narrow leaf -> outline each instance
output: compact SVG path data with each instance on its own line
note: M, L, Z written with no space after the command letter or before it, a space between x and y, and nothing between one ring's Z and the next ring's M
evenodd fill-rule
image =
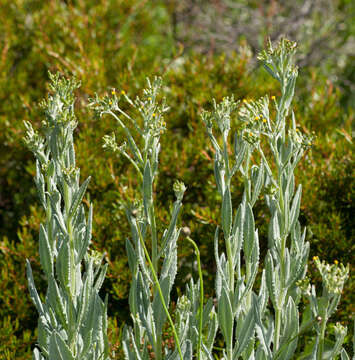
M240 331L237 335L237 339L238 345L233 352L233 359L237 359L248 346L251 341L253 341L255 326L255 321L254 310L252 306L246 316L243 320L243 324Z
M222 226L224 234L224 238L228 240L231 231L232 219L232 208L231 195L230 191L229 186L227 186L223 195L222 208Z
M90 205L88 217L88 222L86 226L85 234L84 239L81 245L80 250L77 256L76 261L76 265L78 265L82 260L87 252L91 240L92 234L92 226L93 208L91 203Z
M89 183L91 177L88 177L83 183L80 187L76 192L73 198L69 212L69 216L71 219L76 212L78 207L81 203L86 190Z
M222 333L227 345L229 349L232 343L233 329L233 323L234 321L232 308L230 300L228 295L224 287L222 289L221 296L218 303L218 320Z
M40 227L39 238L39 245L40 261L43 268L47 276L53 274L53 256L51 247L49 243L48 237L45 229L41 223Z
M299 185L296 193L293 199L293 200L290 213L290 221L289 225L291 229L292 228L295 226L296 220L297 220L299 216L300 205L301 197L302 187L303 186Z
M28 283L31 298L35 305L39 314L40 315L44 315L44 313L43 306L35 286L31 267L30 263L28 259L26 259L26 268Z

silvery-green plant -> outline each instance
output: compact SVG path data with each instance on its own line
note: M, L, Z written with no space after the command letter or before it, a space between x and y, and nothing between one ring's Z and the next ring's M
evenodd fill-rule
M107 296L105 303L100 299L99 292L105 277L107 265L101 266L103 256L97 252L88 252L91 239L93 209L91 204L87 219L82 201L90 179L85 180L83 184L79 185L80 171L76 165L73 138L73 132L77 125L74 109L74 91L80 84L75 80L67 80L57 75L50 74L51 83L50 88L52 93L42 104L45 114L45 119L42 123L42 135L34 130L29 122L25 123L27 130L25 142L36 158L36 172L35 181L41 203L45 211L45 219L40 226L39 239L40 262L48 283L45 299L42 301L36 289L30 264L27 259L27 272L30 294L39 314L38 329L38 344L33 353L33 359L68 360L109 360L109 347L107 335Z
M210 353L217 328L217 320L213 308L212 298L206 303L204 313L209 315L203 316L203 289L202 284L191 281L186 290L186 294L177 301L175 324L169 312L170 294L177 271L177 253L176 244L181 230L176 227L184 193L186 189L183 183L176 181L173 188L176 198L168 228L159 236L156 221L154 203L154 182L158 174L158 158L160 150L160 137L166 129L163 115L168 109L163 98L160 102L159 94L161 79L157 78L151 83L148 79L148 86L144 91L142 97L132 101L122 90L118 97L114 88L109 96L93 99L91 105L100 116L107 114L113 116L126 135L126 142L118 146L114 133L104 137L104 147L127 158L137 171L140 193L140 198L131 204L127 203L126 212L131 228L131 239L125 240L132 280L129 297L129 302L134 329L125 328L123 346L127 359L149 359L153 356L157 359L192 359L194 348L198 349L200 359L203 353ZM164 342L163 334L164 326L168 319L175 341L175 350L169 349L168 339ZM131 116L121 109L119 101L124 98L137 113ZM197 246L189 236L189 229L183 228L183 232L194 247L199 262L200 260ZM208 333L206 342L202 343L202 329ZM134 139L132 131L141 137L141 143Z
M317 268L321 275L323 288L322 295L317 297L315 286L310 284L310 279L306 277L297 283L304 296L309 300L309 305L305 314L303 322L309 322L311 318L316 319L315 328L316 336L309 351L311 358L319 360L325 358L330 359L334 359L341 353L341 360L346 360L350 359L347 353L342 347L348 329L339 323L333 326L336 340L334 344L329 345L329 339L327 347L325 344L325 334L328 320L335 311L340 301L342 291L349 272L349 266L345 267L336 260L332 265L319 260L318 256L314 256L313 260ZM355 344L355 334L354 336L354 346Z
M104 137L104 147L127 158L137 171L140 196L135 202L126 204L126 213L131 229L131 238L125 241L132 278L129 299L133 328L124 328L123 347L127 360L144 359L188 360L193 358L213 360L217 351L222 352L222 360L253 359L293 359L297 355L301 359L334 359L340 354L342 360L350 358L342 347L347 329L339 325L335 327L335 342L325 341L326 325L339 303L341 290L350 268L336 264L332 265L316 262L323 280L323 294L319 297L305 278L309 253L309 243L305 241L306 232L299 223L301 184L296 189L294 173L296 166L312 142L312 138L299 130L291 107L298 73L294 63L296 44L283 38L275 49L270 45L259 57L269 74L280 83L281 93L280 98L266 96L258 100L244 100L241 105L232 98L225 98L219 105L214 101L212 110L201 113L214 151L214 172L218 191L221 197L221 231L217 226L214 242L217 271L215 284L216 296L216 311L212 298L204 304L203 283L199 252L188 228L178 229L177 222L185 189L184 183L176 182L174 188L176 198L168 228L159 235L154 206L154 184L158 175L160 136L166 130L163 114L168 110L164 100L160 102L161 79L155 79L144 91L142 96L133 101L122 91L118 96L114 88L108 96L93 99L91 104L100 116L107 114L113 116L124 131L127 142L118 145L114 134ZM174 317L169 314L170 295L177 271L177 258L176 243L181 232L191 244L196 252L200 280L188 284L185 294L178 299ZM255 227L253 208L262 194L270 213L267 256L263 261L265 269L260 269L260 252L258 231ZM231 190L237 171L243 180L244 192L239 206L234 211ZM306 332L314 331L314 339L306 349L300 349L299 337ZM171 328L174 340L172 346L164 342L163 332L167 325ZM300 312L302 293L310 302L300 322ZM237 119L240 124L231 147L229 143L230 132ZM225 341L223 349L214 347L217 330ZM122 110L121 101L125 101L132 106L132 113ZM219 250L219 237L223 238L225 252ZM257 274L260 274L260 285L256 286ZM216 129L222 136L215 136Z
M222 359L293 359L297 348L299 335L310 326L316 329L317 336L312 348L315 359L334 358L324 354L323 348L325 323L339 302L339 297L333 298L327 293L326 310L321 306L312 306L312 315L301 329L299 323L299 309L301 294L298 285L305 276L309 251L309 243L305 242L305 228L302 232L298 221L301 195L301 184L295 189L294 171L304 152L312 144L312 137L301 133L296 126L295 117L291 109L298 69L294 65L295 44L283 38L275 49L269 44L268 49L260 54L259 58L270 75L280 82L281 94L279 100L273 95L271 105L267 96L255 101L244 100L236 115L238 104L231 98L225 98L220 105L215 103L212 112L203 112L202 117L215 152L214 168L217 188L222 198L221 223L226 253L218 254L218 228L215 237L215 248L217 266L216 289L219 327L224 338L226 347ZM271 216L268 234L268 250L261 275L261 284L257 293L252 290L259 265L259 242L253 214L253 207L262 190ZM242 201L233 217L230 187L233 176L239 170L245 185ZM230 161L228 139L232 120L237 117L243 125L234 137L234 155ZM346 331L342 328L342 336L338 335L332 351L332 356L342 351L341 347ZM221 134L223 145L219 144L212 132L216 126ZM348 275L348 268L341 267L342 285ZM321 331L315 319L322 317ZM325 302L317 300L313 291L313 304ZM251 164L252 154L255 162L259 158L259 163ZM326 275L321 271L323 279Z

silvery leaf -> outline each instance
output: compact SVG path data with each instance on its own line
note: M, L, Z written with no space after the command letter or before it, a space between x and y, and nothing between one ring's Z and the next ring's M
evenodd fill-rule
M71 206L69 212L69 218L72 218L73 216L76 212L78 208L81 203L88 185L90 181L91 177L88 177L83 183L80 187L75 193L72 200Z
M234 320L231 302L227 293L224 287L222 289L221 296L218 303L218 322L224 338L226 342L227 348L231 348L230 347L232 343L233 329L233 324Z
M51 246L49 242L47 234L45 229L41 223L40 227L39 240L39 245L40 261L44 271L45 271L46 275L48 276L53 273L53 256Z
M232 208L231 195L229 187L230 186L226 186L225 191L223 195L222 210L222 226L224 234L225 239L228 239L231 231L232 219Z

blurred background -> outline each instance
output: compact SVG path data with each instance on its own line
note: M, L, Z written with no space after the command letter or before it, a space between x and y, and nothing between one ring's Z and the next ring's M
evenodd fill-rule
M28 295L25 273L25 259L30 258L37 286L45 296L46 280L41 272L38 253L38 229L44 214L39 204L33 179L35 172L34 159L23 143L24 129L23 120L30 120L35 128L39 128L43 117L38 104L47 93L48 71L59 71L67 76L76 76L83 83L77 94L77 115L79 123L76 133L76 155L83 179L92 176L86 200L94 203L93 248L106 253L109 270L103 289L109 296L109 336L117 360L123 358L120 340L123 325L129 322L127 299L130 279L124 244L129 230L122 205L122 201L133 200L137 194L134 171L124 159L113 157L102 149L102 136L114 130L118 139L121 133L111 118L96 119L87 107L88 97L107 92L113 87L125 91L133 99L145 85L147 77L163 76L164 92L171 109L166 118L168 131L162 138L160 180L155 186L161 230L165 224L173 201L172 185L175 179L183 180L188 187L181 216L181 225L192 228L192 236L200 246L207 295L213 296L214 281L213 236L219 217L220 200L215 189L210 147L199 114L203 108L209 108L214 97L218 102L225 96L233 94L236 99L257 98L263 94L279 96L278 86L261 67L255 57L269 39L276 42L282 35L299 43L298 63L300 67L294 106L297 122L305 132L314 131L317 137L316 143L303 159L296 174L297 179L303 186L301 221L311 245L311 257L316 255L329 262L337 261L354 265L354 168L352 159L353 141L355 54L355 2L350 0L260 0L256 1L232 0L80 0L74 1L2 0L0 6L0 359L29 359L36 340L37 315ZM353 328L355 284L353 270L334 321L341 321L350 327L346 346L350 346ZM195 275L193 251L182 240L179 244L180 268L175 296L183 289L188 278ZM256 221L265 253L268 215L261 200L256 207ZM241 187L236 181L233 191L233 203L237 204L241 197ZM320 278L311 262L308 273L318 285Z

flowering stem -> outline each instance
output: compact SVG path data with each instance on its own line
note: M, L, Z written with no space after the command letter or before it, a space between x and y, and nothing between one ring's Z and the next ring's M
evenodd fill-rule
M197 359L200 360L201 358L202 333L203 321L203 305L204 293L203 282L203 278L200 259L200 253L198 247L194 241L188 236L187 235L187 239L193 246L194 247L197 260L199 277L200 281L200 293L199 314L199 338L197 346Z
M158 244L157 236L156 223L155 218L155 214L153 202L152 201L149 214L150 214L151 231L152 235L152 261L154 268L155 272L158 273L158 247L157 242Z
M324 346L324 340L326 327L327 321L327 315L326 313L322 319L319 341L319 350L317 356L317 360L322 360L323 356ZM327 305L328 306L329 304L329 300Z
M179 340L174 324L172 320L168 309L166 305L159 281L152 262L147 249L145 245L139 225L137 226L139 237L139 238L141 245L142 246L148 262L155 282L155 285L157 289L164 309L173 332L174 337L176 346L177 347L180 358L180 360L184 360L182 354ZM156 349L159 351L159 355L157 354L155 355L160 357L161 349Z

